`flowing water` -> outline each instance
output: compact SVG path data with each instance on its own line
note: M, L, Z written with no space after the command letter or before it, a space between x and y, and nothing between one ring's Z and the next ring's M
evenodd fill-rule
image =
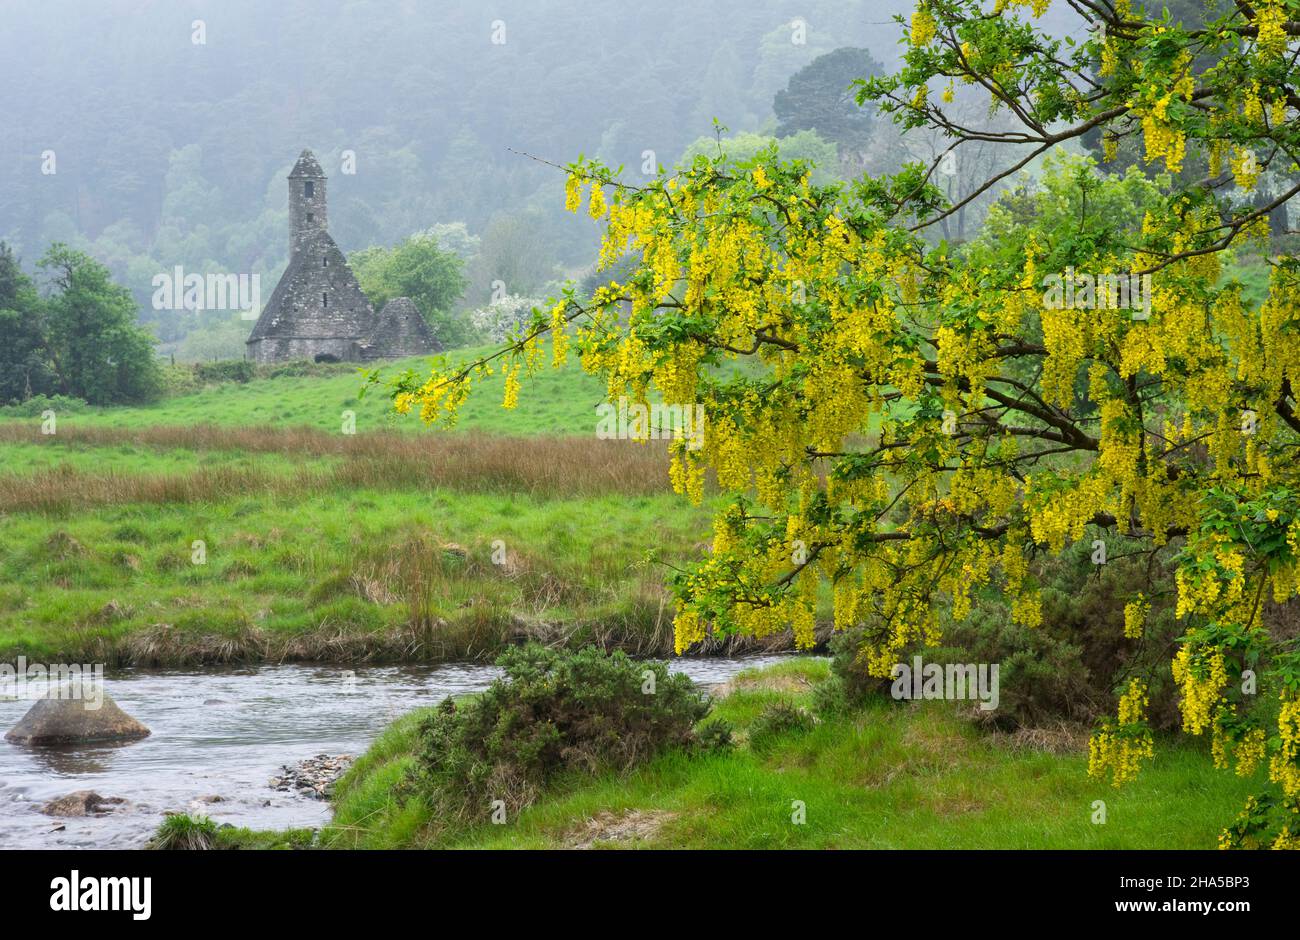
M359 668L283 665L188 672L125 671L106 677L105 688L121 708L153 730L151 737L128 745L28 749L0 740L0 848L139 847L148 839L168 810L208 815L217 822L262 829L321 826L329 820L328 802L272 789L267 782L283 767L320 754L359 756L385 725L408 710L437 703L442 697L483 690L500 672L493 666L453 664L432 667L389 667ZM93 790L102 797L124 797L128 802L101 816L55 819L39 812L45 802L77 790ZM740 670L780 660L780 656L674 660L669 667L703 684L723 682ZM33 703L29 700L0 700L0 732L11 728Z

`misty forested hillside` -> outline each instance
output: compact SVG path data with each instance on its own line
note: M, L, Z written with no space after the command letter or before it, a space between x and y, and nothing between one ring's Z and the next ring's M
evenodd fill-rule
M777 130L772 99L797 71L824 53L849 46L866 48L885 67L894 63L901 30L892 17L912 11L904 0L811 0L796 7L770 0L572 6L552 0L499 3L490 9L472 0L438 3L438 16L417 0L163 2L107 0L93 8L59 1L9 6L0 45L0 79L8 90L0 146L0 234L29 268L51 242L63 241L91 254L134 294L167 350L202 319L173 312L155 319L148 305L150 277L162 270L259 272L269 288L287 261L285 175L303 147L313 147L331 178L330 228L344 252L395 242L436 226L442 245L475 256L464 304L484 303L492 280L505 280L511 293L530 294L588 264L596 232L589 221L562 212L562 174L513 150L563 164L584 153L638 174L646 162L670 165L718 119L734 133ZM340 172L347 151L355 153L355 175Z
M593 228L562 213L562 175L507 148L563 163L584 152L638 170L648 149L659 163L670 163L717 118L734 130L755 130L772 121L772 97L797 69L838 45L871 44L880 58L890 57L899 29L888 22L894 5L828 0L803 5L807 42L792 42L791 14L772 0L575 7L553 2L503 3L493 13L474 1L439 4L442 14L431 18L422 3L373 0L267 3L249 0L187 5L112 0L90 15L61 2L10 10L0 52L9 124L0 146L0 234L28 261L57 239L88 248L143 300L148 297L148 276L173 264L275 273L287 257L284 177L303 146L315 149L331 177L331 230L345 251L396 241L438 223L462 222L478 237L490 230L530 257L519 289L534 289L550 278L553 266L585 263ZM356 152L356 175L339 173L344 150ZM41 174L42 152L55 151L57 172ZM205 43L195 43L194 19L205 21Z

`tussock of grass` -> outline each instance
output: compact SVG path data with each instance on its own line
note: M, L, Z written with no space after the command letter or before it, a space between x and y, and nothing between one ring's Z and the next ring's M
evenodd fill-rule
M196 817L183 814L174 814L166 817L146 847L155 850L190 850L252 849L267 850L303 849L312 848L316 833L309 829L295 829L283 831L259 831L228 826L220 827L208 817Z
M147 846L151 849L162 850L182 850L187 851L210 850L216 847L218 829L216 823L206 817L194 817L183 814L167 816Z

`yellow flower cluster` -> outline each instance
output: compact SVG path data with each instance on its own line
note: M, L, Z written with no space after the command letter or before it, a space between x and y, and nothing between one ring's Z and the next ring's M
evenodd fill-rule
M415 404L420 405L419 416L422 422L428 425L440 424L445 427L454 426L460 408L470 392L471 380L468 375L459 376L434 370L426 381L413 392L401 392L394 397L394 409L398 414L407 415Z
M581 204L581 177L575 173L570 173L566 180L565 191L565 207L568 212L576 212Z
M1234 752L1237 775L1243 777L1250 776L1263 761L1266 753L1266 735L1264 730L1259 728L1248 731L1238 743Z
M1145 147L1145 159L1148 164L1163 157L1168 171L1172 173L1180 173L1185 155L1186 141L1184 131L1168 122L1167 111L1173 93L1167 93L1159 98L1147 109L1134 108L1135 112L1140 113Z
M1197 736L1210 726L1212 718L1228 680L1224 652L1218 649L1201 649L1194 651L1190 643L1181 647L1172 663L1172 673L1181 693L1180 707L1183 729Z
M1015 597L1011 604L1010 615L1012 622L1032 629L1041 625L1043 619L1041 597L1037 592L1022 592Z
M1025 493L1029 513L1030 531L1035 542L1046 545L1055 553L1062 551L1067 541L1083 539L1088 524L1098 512L1106 508L1109 485L1100 475L1092 474L1079 480L1073 488L1053 491L1046 489L1040 493L1034 488L1034 477L1027 478Z
M706 635L704 623L697 612L689 608L683 608L676 613L673 624L674 632L674 645L676 654L681 656L692 644L704 640Z
M1256 5L1257 44L1262 56L1272 58L1286 53L1288 38L1285 27L1287 19L1287 10L1283 0L1264 0Z
M1238 187L1247 192L1254 192L1262 167L1253 150L1241 146L1232 148L1231 169L1234 180Z
M1186 137L1183 130L1170 121L1168 110L1175 96L1189 102L1195 90L1195 82L1191 67L1191 54L1185 51L1174 61L1171 74L1157 76L1142 98L1130 102L1134 113L1141 118L1147 164L1163 157L1168 172L1180 173L1186 150ZM1164 86L1169 89L1161 93Z
M1040 17L1049 9L1051 0L997 0L994 7L995 13L1000 13L1010 7L1017 6L1026 6L1030 8L1034 17Z
M593 183L591 187L589 199L588 213L593 220L600 220L606 214L607 206L602 188L598 183Z
M913 14L911 22L911 42L913 46L921 47L927 45L935 36L937 32L936 22L931 14L923 4L917 8Z
M1118 67L1118 52L1113 42L1108 38L1103 42L1100 59L1099 75L1103 77L1114 75ZM1106 160L1114 160L1113 156L1108 156ZM1116 140L1112 136L1110 140Z
M508 410L514 409L517 405L520 386L519 374L521 367L518 363L506 369L502 407Z
M552 342L552 364L554 368L562 368L566 363L570 339L566 327L566 320L567 304L562 302L556 304L552 307L550 321L550 334Z
M1279 785L1288 798L1300 800L1300 697L1292 693L1283 693L1278 720L1280 747L1270 760L1269 769L1270 780Z
M1150 610L1150 605L1140 593L1135 599L1128 602L1124 609L1124 637L1131 639L1137 639L1141 638L1146 617Z
M1149 703L1146 687L1139 679L1133 679L1120 699L1118 724L1107 725L1093 734L1089 746L1089 776L1103 778L1109 773L1115 788L1137 778L1142 762L1154 757L1154 745L1150 730L1144 726L1146 708Z
M685 440L672 441L669 471L669 480L674 492L685 497L694 505L699 506L703 500L705 475L707 467L696 451L689 450Z
M1210 553L1215 562L1214 570L1190 570L1181 566L1175 573L1178 596L1176 615L1180 619L1189 614L1197 613L1214 616L1232 608L1240 602L1244 593L1246 580L1244 571L1245 559L1241 552L1219 537Z
M1292 833L1290 825L1284 825L1280 830L1277 837L1269 847L1273 850L1300 850L1300 830Z

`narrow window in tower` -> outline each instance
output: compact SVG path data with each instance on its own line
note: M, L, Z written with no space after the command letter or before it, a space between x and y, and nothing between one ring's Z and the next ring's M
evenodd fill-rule
M307 213L306 218L309 223L314 222L314 213Z
M327 292L322 292L322 308L328 308L328 296Z
M323 255L322 260L322 267L327 267L328 265L328 257Z
M314 183L308 180L305 184L305 194L306 198L310 199L314 197Z

